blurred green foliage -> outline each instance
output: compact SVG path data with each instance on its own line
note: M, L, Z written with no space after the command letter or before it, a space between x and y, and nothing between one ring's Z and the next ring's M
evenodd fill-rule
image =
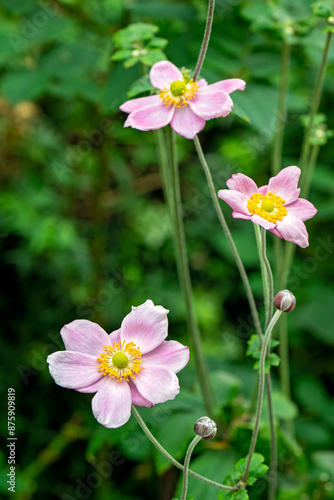
M90 396L56 387L47 369L46 355L63 348L59 333L60 327L78 317L100 323L108 331L116 330L131 307L149 298L169 309L170 337L189 344L185 323L185 310L175 268L171 225L164 201L153 134L123 128L125 117L118 107L129 98L151 90L143 69L164 56L180 67L194 69L202 40L207 4L205 0L39 0L0 0L0 184L0 240L1 270L2 386L15 388L17 408L17 481L15 498L22 500L90 498L98 500L167 500L180 494L180 475L152 447L133 420L118 430L106 430L95 421L90 408ZM292 44L288 102L288 115L282 167L298 163L303 131L300 118L307 113L328 27L328 2L217 0L212 36L202 75L209 82L239 76L247 81L247 90L233 94L237 114L249 117L250 124L243 123L233 116L208 122L201 137L218 191L235 171L252 176L260 186L270 177L271 150L277 116L282 42ZM289 318L292 401L280 392L278 358L272 364L276 419L295 419L296 436L279 426L279 500L318 500L334 498L333 304L334 254L333 235L334 195L333 153L330 139L334 125L334 52L332 47L314 143L321 148L309 198L318 207L318 215L307 223L311 246L297 252L288 286L297 297L297 307ZM198 443L191 468L219 482L232 473L238 460L248 454L257 374L252 359L246 357L247 341L254 332L247 303L229 247L221 232L192 142L178 137L184 216L197 312L225 434L215 441ZM205 413L192 361L180 374L181 394L172 402L139 411L154 434L178 460L182 460L193 433L193 422ZM261 280L253 230L248 222L232 220L228 206L223 207L254 289L257 302L262 305ZM189 494L195 498L216 499L218 490L189 477ZM269 464L268 420L265 404L257 449ZM7 498L7 450L3 448L0 458L2 472L1 494ZM267 498L265 478L248 490L251 499ZM142 40L130 37L133 22L150 27ZM269 254L274 236L268 235Z

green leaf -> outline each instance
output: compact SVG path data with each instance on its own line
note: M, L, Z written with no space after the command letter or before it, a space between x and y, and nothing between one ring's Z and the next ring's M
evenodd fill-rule
M218 495L218 499L221 500L248 500L249 498L248 492L244 489L234 492L224 491L221 491Z
M151 24L141 23L135 23L131 24L125 28L120 30L113 35L113 40L116 47L124 48L128 48L132 47L140 42L143 42L147 40L150 40L159 29L157 26Z
M277 418L285 420L291 420L295 419L298 415L298 408L296 404L286 396L282 393L274 391L272 395L274 409L274 413Z
M163 38L158 37L154 37L148 44L149 47L156 48L164 49L167 45L168 44L168 40Z
M249 124L251 123L250 119L243 109L237 104L236 105L235 101L232 110L232 114L234 114L237 118L246 123Z
M331 0L322 0L312 3L311 5L312 11L315 16L323 18L327 18L332 15L332 4Z
M118 61L130 58L132 54L133 50L132 52L130 49L123 49L116 51L111 58L114 61Z
M256 480L256 479L260 478L265 475L269 468L267 465L263 464L264 460L264 456L258 453L254 453L251 460L247 482L249 484L253 484ZM234 468L240 473L241 478L244 475L248 458L248 454L246 457L239 460Z
M157 62L167 59L166 55L159 49L152 49L147 51L147 53L140 57L140 61L144 64L148 66L151 66Z
M129 98L133 98L142 93L156 90L151 84L150 80L149 75L144 75L144 76L135 81L131 86L127 94Z
M261 353L260 342L259 336L255 334L251 336L248 342L248 348L246 354L252 357L258 361L254 365L254 369L259 369L259 361ZM278 355L274 353L270 353L268 357L266 358L265 363L265 372L267 373L271 366L279 366L280 362L280 359ZM280 342L276 340L271 340L271 348L276 347Z

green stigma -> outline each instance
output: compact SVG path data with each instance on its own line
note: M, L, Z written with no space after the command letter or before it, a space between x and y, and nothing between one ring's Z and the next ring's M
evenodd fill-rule
M275 205L273 201L270 199L264 199L261 204L261 208L266 211L270 213L275 209Z
M170 91L172 94L172 95L176 97L181 95L185 92L186 88L186 85L185 81L174 81L170 86Z
M112 360L113 365L118 368L124 368L128 365L129 361L128 357L122 352L118 352L113 355Z

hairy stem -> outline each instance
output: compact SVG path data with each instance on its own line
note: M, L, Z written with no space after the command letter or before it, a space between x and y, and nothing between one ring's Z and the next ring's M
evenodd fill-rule
M320 103L326 69L329 50L332 37L332 32L328 32L325 46L322 59L314 89L312 99L311 101L312 103L309 116L309 121L304 137L301 154L300 163L305 178L308 165L309 154L311 143L311 134L314 123L315 116L318 111Z
M206 54L209 43L211 33L212 25L214 14L215 0L209 0L208 11L207 15L206 24L203 40L200 52L198 58L196 66L194 71L193 78L196 81L200 73Z
M219 203L216 191L208 164L207 163L198 137L196 136L194 140L195 147L206 177L214 207L225 236L227 239L231 249L238 269L243 283L250 308L256 331L261 341L262 341L262 331L258 313L255 302L246 271L227 224Z
M141 428L147 437L162 455L177 468L183 471L184 470L184 466L176 460L175 460L173 456L168 453L157 440L149 430L140 415L136 408L132 405L132 412ZM218 483L196 473L189 469L188 468L188 473L194 477L206 483L221 489L229 491L236 491L240 488L236 487L232 487L222 484Z
M186 500L187 496L188 484L188 480L189 466L191 457L193 450L198 442L202 439L200 436L196 435L188 447L184 463L183 474L183 484L182 491L181 500Z
M257 404L257 408L254 427L246 466L244 475L242 481L246 484L248 475L252 457L254 453L258 435L259 430L263 399L265 378L265 361L270 340L272 331L282 312L283 311L277 310L271 320L266 331L263 342L261 350L260 360L258 400Z
M173 130L169 129L168 137L170 169L171 174L170 178L171 182L170 190L172 194L173 201L174 217L172 218L176 243L176 257L178 264L178 268L186 306L187 321L193 344L195 357L195 361L204 402L208 415L214 417L214 400L213 393L208 376L208 372L203 353L202 342L195 311L193 297L191 280L184 229L178 164L176 152L175 136ZM169 176L166 181L169 182Z

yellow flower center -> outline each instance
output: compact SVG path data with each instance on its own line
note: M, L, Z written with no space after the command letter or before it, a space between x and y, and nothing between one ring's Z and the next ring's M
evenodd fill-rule
M285 200L275 194L274 190L273 192L268 192L265 196L261 193L256 193L251 196L248 200L247 207L252 215L258 215L263 218L270 222L277 224L277 222L283 219L287 215L287 211L284 205Z
M200 87L196 81L195 83L192 79L187 82L185 78L182 80L178 80L173 82L164 88L160 93L160 97L167 108L172 105L178 107L185 107L188 105L188 101L195 99L196 93Z
M118 381L122 381L124 380L129 381L129 377L134 378L138 374L141 369L145 369L141 365L142 357L139 348L132 342L128 343L119 341L117 342L113 342L113 345L104 346L103 351L97 359L99 363L98 370L104 376L108 375L109 377L114 378Z

